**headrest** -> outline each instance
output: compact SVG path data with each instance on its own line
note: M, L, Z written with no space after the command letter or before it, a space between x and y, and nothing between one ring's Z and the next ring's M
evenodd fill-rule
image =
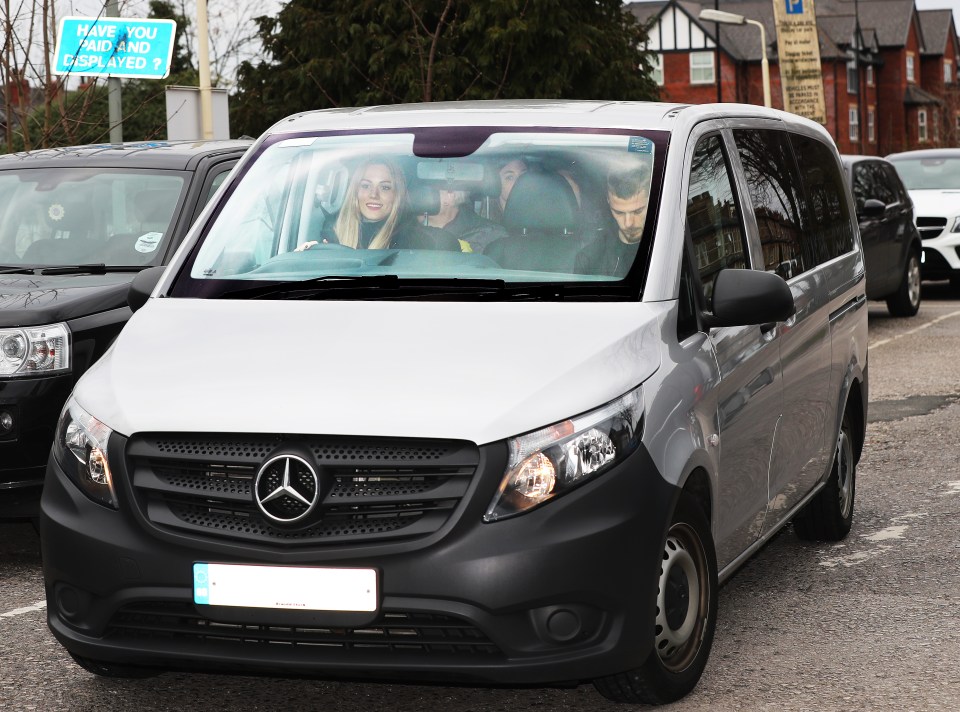
M434 215L439 213L441 205L439 191L435 186L422 184L411 187L408 193L408 200L409 208L415 215Z
M511 191L504 210L503 222L508 231L515 232L534 230L539 231L571 232L576 229L578 222L577 216L578 211L576 198L566 178L556 174L529 171L518 177Z
M155 190L145 190L138 193L133 197L135 216L140 223L168 223L173 215L179 196L179 191L173 190L153 189Z

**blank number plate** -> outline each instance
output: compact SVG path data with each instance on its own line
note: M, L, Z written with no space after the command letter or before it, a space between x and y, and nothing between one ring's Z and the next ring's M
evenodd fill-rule
M377 611L377 575L374 569L349 569L302 567L283 567L205 563L194 563L193 570L195 603L206 605L317 611L372 612Z

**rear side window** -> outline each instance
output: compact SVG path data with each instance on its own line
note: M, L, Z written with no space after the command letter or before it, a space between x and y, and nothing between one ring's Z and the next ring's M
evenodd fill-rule
M900 199L896 197L888 176L883 169L883 165L873 161L867 161L854 164L852 170L852 190L857 210L861 210L866 200L874 199L882 201L886 206L896 202Z
M844 181L841 170L832 150L825 144L813 138L795 134L790 134L808 200L806 204L812 233L814 244L805 246L807 254L813 261L808 268L851 251L854 245L849 209L845 196Z
M697 145L692 161L687 202L687 223L700 280L702 284L707 311L712 311L712 292L717 273L724 268L748 268L748 255L740 212L733 192L729 168L719 135L712 135L701 139Z
M758 228L766 270L775 272L785 279L789 279L812 267L802 249L804 227L801 216L802 193L789 141L785 132L772 130L736 129L733 134L742 165Z

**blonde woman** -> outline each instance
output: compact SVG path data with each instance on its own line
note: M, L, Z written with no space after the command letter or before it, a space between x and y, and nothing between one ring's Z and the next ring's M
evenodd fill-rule
M336 243L355 249L459 249L459 244L441 235L426 233L416 225L415 221L405 220L404 210L407 202L407 189L403 172L394 162L382 159L372 159L363 163L354 171L347 189L347 196L332 229L324 228L320 242ZM309 249L319 241L310 241L298 246L297 251Z

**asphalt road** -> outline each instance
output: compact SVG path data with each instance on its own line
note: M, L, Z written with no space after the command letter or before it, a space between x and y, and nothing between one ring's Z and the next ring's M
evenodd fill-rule
M799 541L788 527L732 578L720 593L719 622L712 655L699 687L671 710L960 710L960 438L960 302L939 285L926 285L921 313L913 319L890 319L882 305L870 305L871 404L867 446L859 467L854 528L845 542L819 545ZM169 674L142 681L100 680L77 667L46 630L38 538L29 525L0 524L0 710L231 710L420 711L624 710L606 701L587 684L573 689L483 689L325 682L245 677Z

